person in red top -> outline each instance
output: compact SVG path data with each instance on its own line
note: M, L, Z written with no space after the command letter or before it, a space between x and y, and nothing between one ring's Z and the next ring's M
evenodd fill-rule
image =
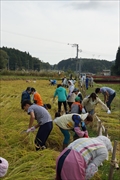
M41 106L43 106L43 102L41 96L35 89L35 88L32 87L31 90L31 94L33 94L33 102L38 105Z

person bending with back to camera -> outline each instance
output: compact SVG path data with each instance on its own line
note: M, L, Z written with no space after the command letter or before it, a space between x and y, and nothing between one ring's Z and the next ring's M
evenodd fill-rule
M116 93L114 89L107 87L100 87L102 88L97 88L95 89L95 93L98 94L102 93L104 96L104 102L111 111L111 104L116 95Z
M56 176L55 180L90 180L98 170L98 168L101 164L103 162L106 160L108 160L108 151L113 151L113 149L112 145L110 141L107 137L103 136L99 136L95 138L80 138L68 145L68 147L63 150L60 154L56 161Z

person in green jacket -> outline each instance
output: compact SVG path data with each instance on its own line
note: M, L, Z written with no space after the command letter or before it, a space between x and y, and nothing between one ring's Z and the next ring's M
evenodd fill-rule
M59 84L58 84L56 89L54 93L53 99L53 103L54 101L56 96L58 96L58 112L61 112L61 107L63 103L65 113L67 113L67 101L66 103L67 99L67 92L65 88L61 86L63 85Z

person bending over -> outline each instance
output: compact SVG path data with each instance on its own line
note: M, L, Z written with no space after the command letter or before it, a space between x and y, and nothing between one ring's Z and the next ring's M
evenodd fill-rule
M98 168L101 164L103 162L107 159L108 159L108 151L111 151L112 153L113 148L111 143L109 139L107 137L103 136L99 136L95 138L80 138L68 145L68 147L63 150L60 154L56 161L56 179L54 180L90 180L98 170Z
M27 131L27 133L34 131L38 128L38 131L36 136L35 141L36 150L44 149L45 148L45 144L52 130L53 126L53 124L51 116L49 113L44 107L36 105L37 104L33 104L28 100L27 100L22 103L22 109L24 109L28 114L29 115L30 115L29 125ZM33 126L34 120L37 120L37 124Z
M77 114L75 113L71 114L67 114L60 116L60 113L57 112L55 115L56 118L54 119L54 123L59 127L61 131L64 136L63 147L63 149L68 146L70 139L69 129L70 130L71 130L75 132L75 134L73 138L75 139L81 137L88 137L88 132L86 128L86 125L92 122L93 120L92 116L88 113L84 114ZM59 116L61 117L56 117Z

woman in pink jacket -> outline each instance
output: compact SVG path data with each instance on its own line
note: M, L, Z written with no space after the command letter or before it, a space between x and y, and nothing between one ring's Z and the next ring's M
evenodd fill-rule
M56 180L87 180L91 179L98 170L98 168L102 162L106 159L108 159L108 151L112 151L112 145L110 141L107 137L103 136L99 136L95 138L80 138L71 143L68 147L63 150L57 159L56 164Z

